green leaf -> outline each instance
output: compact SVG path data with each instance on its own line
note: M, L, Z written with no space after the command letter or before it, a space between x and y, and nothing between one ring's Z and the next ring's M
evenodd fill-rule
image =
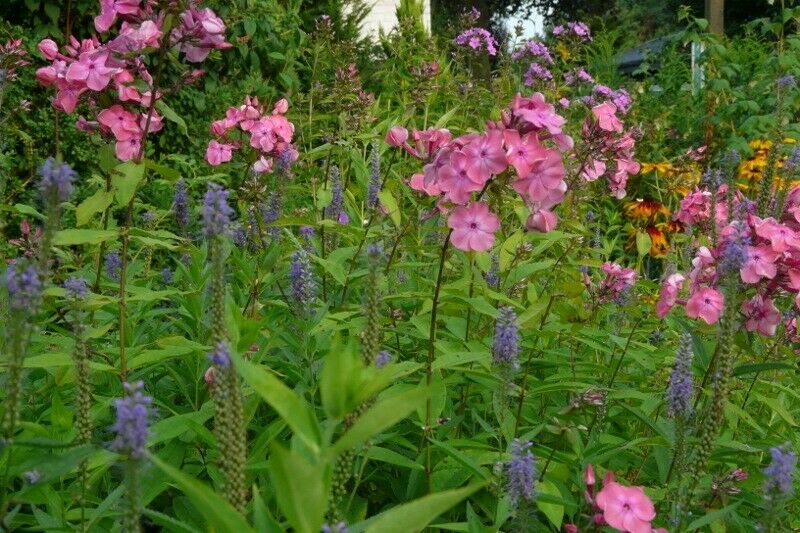
M163 100L160 99L156 101L155 108L165 117L170 121L178 125L182 133L188 137L188 130L187 126L185 122L171 107L166 104Z
M117 230L83 229L68 229L57 232L54 238L54 244L58 246L66 246L90 244L99 244L105 241L117 238L118 234Z
M357 406L353 405L354 389L358 387L360 371L358 356L349 345L344 346L339 343L334 343L331 350L326 357L320 379L320 391L323 407L329 419L340 420Z
M367 449L366 456L369 460L370 459L416 470L424 471L424 466L419 463L415 462L403 455L386 448L382 448L377 446L371 446Z
M210 488L170 465L164 462L155 455L150 455L150 460L169 477L174 481L177 486L189 499L197 511L201 513L211 527L218 531L255 532L241 515L225 500Z
M384 189L377 194L381 204L388 213L391 220L398 229L401 225L401 212L397 203L391 191Z
M18 203L14 205L14 209L20 214L25 215L32 216L38 219L44 219L44 216L32 207L24 204Z
M434 392L435 387L417 387L378 402L367 410L355 423L330 449L330 453L336 455L350 449L355 448L406 417Z
M740 501L723 508L710 512L703 516L691 522L688 526L687 530L692 531L700 528L718 520L723 518L741 505L743 501Z
M114 191L115 197L119 205L127 205L134 196L137 189L144 177L144 172L145 168L144 164L131 161L127 161L117 166L112 176L112 187Z
M652 244L652 240L648 233L639 231L636 234L636 245L637 253L641 256L647 255L651 248Z
M455 460L470 470L476 475L484 480L488 480L491 474L472 459L453 447L445 443L432 439L431 440L432 443L443 450Z
M234 352L233 356L237 363L237 367L242 377L283 419L300 439L315 453L320 453L321 439L319 426L311 410L306 402L285 385L265 368L243 360L239 354Z
M252 490L253 498L253 522L257 533L284 533L278 522L274 518L265 504L256 485L254 485Z
M565 506L547 502L537 499L536 504L539 509L557 529L560 529L563 519ZM560 499L561 495L557 487L550 480L543 480L539 482L538 489L541 493L556 497Z
M297 453L285 449L278 445L273 445L269 465L270 476L274 486L277 501L281 510L298 533L319 533L323 522L328 500L328 478L325 463L313 464Z
M378 515L368 522L367 533L404 533L420 531L437 517L480 489L486 484L478 483L463 488L431 494L405 504L393 508Z
M787 422L790 426L797 426L796 422L789 411L778 398L766 397L760 394L754 394L754 397L763 403Z
M100 189L76 207L76 225L80 226L84 225L90 221L94 214L104 211L110 205L113 200L113 192Z

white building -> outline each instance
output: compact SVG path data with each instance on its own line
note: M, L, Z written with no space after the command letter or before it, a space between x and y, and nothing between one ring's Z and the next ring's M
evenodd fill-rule
M396 26L397 22L396 10L400 3L400 0L367 0L367 4L372 6L371 11L364 20L361 30L363 36L377 36L380 28L386 33ZM430 0L421 0L423 7L423 20L426 28L430 29L431 16L430 7Z

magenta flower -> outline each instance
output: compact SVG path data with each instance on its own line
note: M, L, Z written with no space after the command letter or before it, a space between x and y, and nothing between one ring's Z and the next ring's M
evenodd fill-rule
M101 13L95 17L94 22L96 30L101 33L109 30L114 23L118 15L130 15L135 14L139 11L141 0L100 0Z
M208 145L205 157L208 163L213 166L217 166L223 163L231 161L232 157L232 151L235 145L220 143L215 140L211 140Z
M623 124L616 116L617 107L611 102L607 101L592 108L592 112L595 116L597 118L599 127L605 131L621 133L623 132Z
M765 336L774 336L781 321L781 314L770 298L765 298L760 295L756 295L751 299L744 302L742 306L742 311L747 318L745 324L747 331L756 331Z
M602 510L606 522L614 528L620 531L632 533L651 533L652 529L651 523L656 515L654 505L644 492L643 488L639 486L632 487L624 486L613 481L605 484L595 500L598 507Z
M464 207L458 207L453 210L448 219L447 224L452 230L451 241L456 248L463 251L485 251L490 249L495 241L495 233L500 225L500 219L490 211L488 205L482 202L476 202Z
M688 316L692 318L701 318L708 324L713 324L717 322L724 307L724 296L718 291L710 287L706 287L696 291L691 295L686 304L686 311Z
M779 254L773 251L769 245L763 244L756 246L747 246L747 260L740 270L740 275L743 282L753 284L759 282L761 278L773 279L777 273L777 267L775 263Z
M467 173L470 178L477 183L483 184L493 175L498 174L507 168L508 163L506 159L505 152L502 145L503 139L502 133L498 130L489 130L487 133L479 136L473 140L463 148L463 152L467 157Z
M109 55L107 52L85 52L80 55L79 61L72 63L68 68L66 74L66 80L71 83L80 82L84 83L90 89L94 91L100 91L106 88L114 75L118 72L118 69L107 66Z
M404 145L407 141L409 134L407 129L403 127L399 126L394 126L387 132L386 139L387 144L394 147L399 147Z
M108 108L102 110L97 116L98 122L102 125L110 129L114 136L119 141L129 140L134 137L141 137L142 131L139 125L137 115L125 109L120 104L116 104Z
M466 154L460 151L453 153L450 157L449 164L442 166L437 173L439 186L445 192L448 199L454 203L459 204L466 204L469 200L472 192L476 192L481 190L483 186L484 182L474 181L470 176L470 161Z
M784 225L777 222L772 218L767 218L756 227L755 232L758 236L769 240L773 251L778 253L782 253L792 249L800 251L800 240L795 231Z
M561 201L566 191L566 184L563 179L566 173L560 154L554 150L542 149L538 158L534 160L529 172L515 180L512 185L515 190L522 195L527 195L529 199L544 208L549 209Z
M555 213L546 209L540 209L530 214L526 222L526 228L530 231L535 231L545 233L554 229L558 222L558 218Z
M537 159L542 157L544 150L540 143L535 133L531 133L521 136L517 130L508 129L503 132L507 148L506 155L507 162L513 166L520 177L526 176L531 170Z
M656 312L658 317L663 319L669 311L677 302L677 298L680 291L686 278L679 273L675 273L668 276L665 280L660 290L658 302L656 304Z

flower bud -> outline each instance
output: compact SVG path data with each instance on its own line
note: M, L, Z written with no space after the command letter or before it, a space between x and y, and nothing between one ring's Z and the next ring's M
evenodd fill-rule
M37 46L38 49L43 56L48 60L52 61L57 57L58 51L58 46L53 40L49 39L42 39Z
M558 217L552 212L548 210L542 209L531 214L526 221L526 228L530 231L535 231L545 233L554 229L558 221Z
M395 126L390 129L387 134L385 139L387 143L391 146L398 147L404 145L408 138L408 131L406 128L399 126Z

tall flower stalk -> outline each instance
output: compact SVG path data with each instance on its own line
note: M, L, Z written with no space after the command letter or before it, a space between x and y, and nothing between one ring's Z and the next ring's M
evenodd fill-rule
M380 320L381 316L380 309L381 299L380 286L381 272L380 263L383 256L382 246L374 244L367 247L368 269L364 309L367 321L362 338L362 354L366 365L374 364L382 343L382 330Z
M122 529L125 533L137 533L141 531L141 464L145 454L146 441L150 434L150 423L152 398L143 394L143 382L132 383L123 383L125 394L122 398L115 400L116 420L111 429L117 435L111 445L112 449L124 456L124 481L125 495L123 500Z
M223 243L229 232L230 218L233 212L228 203L228 191L212 183L205 195L202 216L204 232L208 241L212 272L211 277L211 343L214 349L208 356L215 369L213 389L215 408L215 427L219 456L219 464L224 480L223 491L229 502L240 512L244 512L247 501L247 489L245 473L246 457L246 439L241 388L238 375L231 360L225 317L225 258L223 254Z
M74 338L73 363L75 367L76 386L75 410L76 414L76 444L81 445L87 445L91 443L92 435L92 428L90 415L91 403L91 388L88 350L85 335L85 315L82 304L88 294L88 288L86 280L82 278L70 278L63 282L73 315L73 332ZM83 461L79 466L81 519L79 531L85 531L85 499L88 480L87 473L88 461Z
M686 334L681 337L673 369L670 376L667 392L668 415L675 420L675 444L672 464L668 477L674 474L681 474L685 465L688 424L693 414L692 398L694 379L692 368L693 353L690 336Z

